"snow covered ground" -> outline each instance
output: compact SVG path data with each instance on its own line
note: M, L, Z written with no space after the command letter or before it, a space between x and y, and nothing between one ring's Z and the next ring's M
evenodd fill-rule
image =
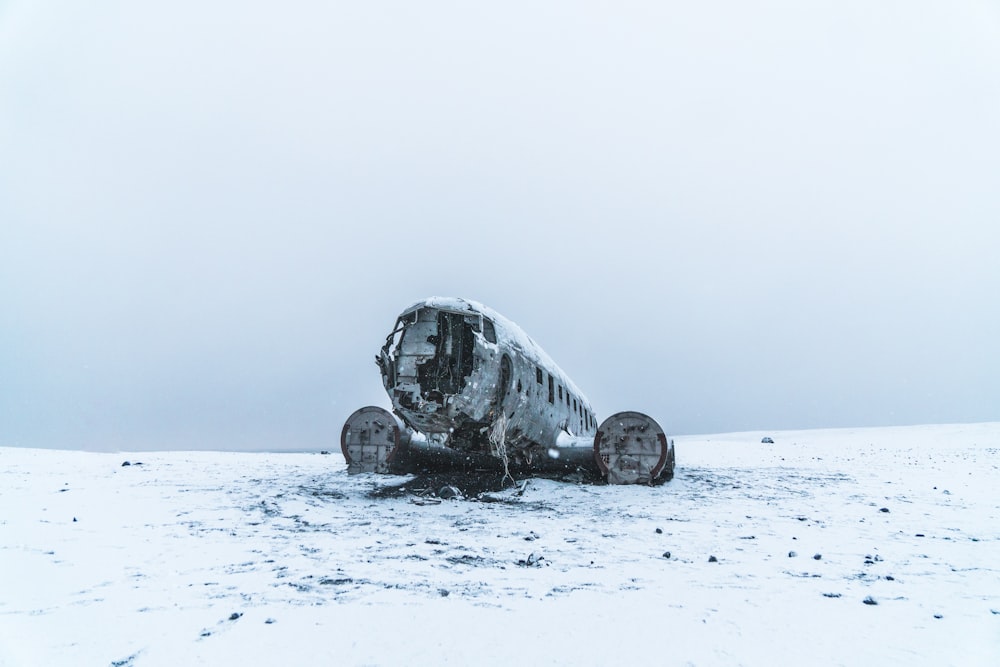
M688 664L703 665L843 664L1000 665L1000 423L896 428L735 434L676 438L678 463L676 479L660 487L610 487L531 479L524 488L491 495L492 502L425 497L413 478L347 476L341 455L179 452L111 454L0 448L0 665L377 664ZM412 493L384 494L408 478Z

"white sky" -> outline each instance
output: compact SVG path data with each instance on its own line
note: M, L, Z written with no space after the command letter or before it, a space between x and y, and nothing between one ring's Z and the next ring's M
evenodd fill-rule
M143 2L12 1L0 3L0 444L78 447L336 448L343 419L358 406L388 403L372 359L399 310L425 295L455 295L483 301L523 326L585 391L601 418L622 408L648 411L671 433L1000 420L1000 4L993 2L502 2Z

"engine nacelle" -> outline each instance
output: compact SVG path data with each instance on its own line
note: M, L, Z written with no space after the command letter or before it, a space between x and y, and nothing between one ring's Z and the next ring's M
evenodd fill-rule
M633 411L618 412L603 421L595 436L593 445L595 460L610 484L652 484L661 483L672 478L674 469L674 446L657 422L647 415Z
M341 449L347 463L349 474L365 472L392 473L392 464L399 454L405 437L409 435L400 421L390 412L380 407L368 406L357 410L349 416L344 425L341 437Z

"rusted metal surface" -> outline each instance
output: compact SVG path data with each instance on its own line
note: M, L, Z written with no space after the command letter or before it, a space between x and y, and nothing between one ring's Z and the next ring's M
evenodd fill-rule
M606 475L610 483L647 483L664 477L664 469L673 470L671 449L650 465L655 453L610 453L602 463L594 436L598 436L597 422L589 401L545 352L515 324L484 305L462 299L435 297L411 305L399 317L376 358L395 415L380 408L364 408L353 414L345 425L342 447L351 471L398 472L420 466L450 466L472 470L502 464L505 470L561 475L574 471ZM631 447L640 446L635 437Z

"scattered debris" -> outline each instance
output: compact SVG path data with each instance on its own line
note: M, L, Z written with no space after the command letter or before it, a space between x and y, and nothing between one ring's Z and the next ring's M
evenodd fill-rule
M822 555L818 553L816 553L815 555L814 553L813 559L817 561L822 559Z
M121 467L127 467L132 465L129 460L125 460L121 465Z
M773 444L774 442L772 438L767 436L766 436L762 438L761 443L764 444Z
M520 559L517 561L517 565L523 567L541 567L542 561L545 560L543 556L537 555L533 552L525 559Z
M658 526L655 530L655 533L658 534L662 534L663 532L664 531L660 528Z
M708 562L713 563L719 562L718 561L718 560L714 555L710 555L708 561Z
M873 597L869 595L864 598L863 603L867 605L877 605L878 603Z
M419 505L439 504L441 498L452 498L488 502L505 502L511 497L523 494L528 480L524 481L515 492L504 486L503 473L471 471L463 472L429 473L418 475L402 484L391 484L380 486L368 494L371 499L391 499L409 496L410 502Z
M238 620L244 614L241 612L234 612L230 615L228 620L233 621Z
M880 508L879 512L884 513L889 513L890 511L887 507L883 507L881 508Z
M323 450L319 453L322 455L330 455L330 451L326 450Z
M936 619L942 619L943 617L943 615L939 614L935 614L932 616Z
M270 617L265 620L265 624L274 624L276 621L276 619Z
M670 559L671 557L671 552L669 551L667 551L663 553L662 557L666 559Z
M797 557L797 552L793 550L790 550L788 553L788 557L791 558Z
M323 578L319 580L319 585L344 585L353 583L355 581L349 577L341 577L339 578Z
M842 597L842 594L838 593L824 593L822 594L824 597L831 598L838 598Z
M442 597L447 597L450 595L450 591L446 589L439 589L439 595Z

